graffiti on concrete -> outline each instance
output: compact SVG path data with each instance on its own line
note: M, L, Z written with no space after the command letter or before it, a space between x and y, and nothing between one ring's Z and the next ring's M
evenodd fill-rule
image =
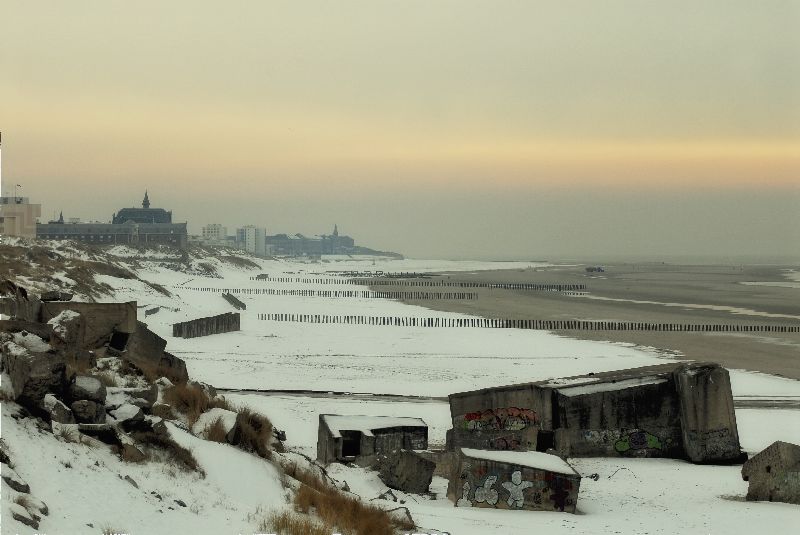
M484 502L490 505L495 505L498 501L499 497L497 489L492 488L498 478L497 476L493 475L487 477L482 486L476 488L474 495L475 501L480 503Z
M549 487L552 492L550 498L554 505L553 508L563 512L567 505L572 505L572 500L569 496L573 484L566 478L553 476L549 483Z
M662 450L662 445L661 440L656 436L646 431L638 430L629 433L615 442L615 450L620 453L635 452L641 450Z
M517 437L511 436L507 436L503 437L500 437L490 440L488 444L490 449L503 451L510 450L516 450L520 449L521 441Z
M512 431L519 431L537 423L538 419L536 412L532 410L513 407L503 408L487 409L482 411L472 412L456 417L455 425L464 429L476 431L497 431L501 430Z
M522 508L524 503L524 497L523 492L534 485L529 481L523 481L521 471L517 470L512 473L511 481L506 481L501 485L510 493L506 503L511 507Z

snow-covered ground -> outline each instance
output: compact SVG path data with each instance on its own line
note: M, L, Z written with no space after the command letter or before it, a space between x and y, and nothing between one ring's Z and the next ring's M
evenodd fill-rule
M461 390L654 364L674 356L630 345L574 340L546 332L503 329L385 327L259 321L258 314L271 313L464 317L381 299L332 298L236 294L248 307L242 314L242 331L193 339L172 338L172 323L233 310L220 294L198 288L293 288L331 290L337 286L249 280L253 275L325 277L336 271L382 271L391 272L462 271L535 267L542 264L348 259L322 263L261 260L262 270L249 270L226 264L216 266L221 279L176 272L139 258L138 276L162 285L175 294L168 298L140 281L101 277L117 291L108 301L137 300L142 321L169 342L168 350L186 360L190 376L220 388L262 390L308 390L419 396L423 399L358 396L228 393L229 400L266 413L277 427L286 431L289 449L314 457L319 413L421 417L429 424L431 445L441 445L450 422L448 405L439 398ZM748 485L740 479L739 466L698 466L675 460L601 458L574 460L574 466L582 476L598 474L597 480L583 477L577 514L457 509L444 496L447 481L436 477L432 488L436 499L399 494L421 527L459 535L540 531L548 533L792 533L800 521L800 506L742 501ZM166 511L160 521L167 522L171 514L190 519L176 525L196 533L237 533L242 515L273 501L281 505L285 502L277 489L266 490L260 498L252 500L249 490L233 497L231 479L241 473L243 489L254 489L268 468L240 465L215 471L213 445L194 446L209 476L188 499L212 512L195 525L186 510ZM777 439L800 442L800 411L759 408L737 409L742 447L755 453ZM731 372L734 396L741 399L800 399L800 382L735 370ZM330 473L369 501L387 489L373 472L334 464ZM169 487L169 479L157 474L143 474L147 486L179 496L189 492ZM147 532L147 524L133 524L137 511L118 515L122 528ZM47 502L40 488L47 488L47 473L30 485ZM206 494L215 483L222 489L220 503ZM29 456L57 454L38 444ZM91 466L93 459L73 456L71 462ZM144 318L144 310L163 306L158 312ZM53 479L68 492L71 482ZM121 474L128 466L121 464L111 468ZM342 289L360 289L350 284Z

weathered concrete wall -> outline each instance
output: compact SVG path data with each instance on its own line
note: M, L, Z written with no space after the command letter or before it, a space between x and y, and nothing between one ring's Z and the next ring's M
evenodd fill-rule
M776 441L771 445L745 463L742 468L742 478L749 483L746 499L750 501L776 501L789 503L800 504L800 446L780 441Z
M728 371L715 364L701 363L692 363L680 367L673 373L680 402L680 410L684 448L689 459L694 462L714 462L735 461L740 458L741 454L732 393Z
M0 313L24 321L35 322L39 321L41 306L41 301L33 294L29 292L23 287L19 286L8 280L3 280L0 284Z
M478 449L507 450L536 450L537 434L543 422L546 426L551 419L549 413L549 395L546 400L533 384L523 384L449 395L453 428L452 443L454 448L467 447Z
M555 449L562 454L572 456L596 456L683 457L679 401L674 385L667 377L660 382L641 385L637 387L603 391L581 395L567 395L554 391L557 419L554 423L555 433Z
M188 375L184 361L165 351L167 341L149 330L146 324L137 321L137 330L128 337L126 346L122 356L141 369L147 370L156 375L164 376L175 382L184 382L188 380Z
M684 364L676 363L494 388L454 394L449 397L453 427L449 448L456 450L461 447L495 450L544 451L551 447L566 456L631 456L688 458L694 462L732 462L741 455L728 373L716 364Z
M468 457L462 454L458 459L455 470L450 478L448 488L448 497L458 507L474 507L552 511L575 513L581 479L578 474L568 475L530 467Z
M240 329L240 313L226 313L215 316L196 319L185 322L177 323L173 325L173 337L191 338L241 330Z
M118 332L131 334L135 332L137 327L137 309L136 302L118 303L96 303L74 302L45 302L41 304L41 322L46 323L51 319L57 316L66 309L80 314L85 326L82 333L82 339L77 341L80 347L87 349L93 349L101 346L110 341L110 337L114 332Z
M336 461L341 454L341 438L334 438L321 413L319 416L317 451L317 459L321 464L326 465Z

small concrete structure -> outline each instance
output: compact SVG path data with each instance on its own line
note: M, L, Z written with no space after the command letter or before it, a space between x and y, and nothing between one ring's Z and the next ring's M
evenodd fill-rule
M449 395L453 428L449 449L464 447L489 450L544 451L553 448L562 456L619 456L685 458L698 463L726 463L741 460L741 454L728 372L715 363L675 363L499 387Z
M173 337L191 338L236 331L240 330L240 313L225 313L219 315L192 320L173 324Z
M748 492L746 497L747 501L773 501L800 504L800 446L790 443L777 441L747 461L742 468L742 476L744 480L749 482Z
M567 462L555 455L539 452L487 451L464 448L460 451L457 465L449 480L448 497L459 507L487 507L491 508L557 511L575 513L581 477Z
M425 450L428 446L428 428L426 423L418 418L375 416L359 416L320 414L319 419L317 451L317 460L324 465L338 461L351 462L357 459L371 457L377 454L401 450Z

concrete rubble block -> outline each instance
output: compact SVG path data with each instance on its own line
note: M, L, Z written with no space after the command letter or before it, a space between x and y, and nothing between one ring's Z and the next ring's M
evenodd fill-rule
M73 402L71 405L71 409L78 423L101 424L105 422L106 416L104 407L93 401L82 399Z
M51 421L53 421L64 424L71 424L75 423L75 419L71 410L61 401L51 394L47 393L43 400L42 407L48 414Z
M101 405L105 403L107 392L106 388L98 378L86 375L76 375L71 383L69 387L69 394L72 400L86 400L93 401Z
M63 353L53 350L44 352L38 351L32 351L10 339L6 333L4 341L0 341L0 367L8 376L13 387L14 399L33 406L39 407L46 394L52 393L58 396L62 396L66 380L66 360Z
M40 296L40 300L44 302L57 301L71 301L74 295L75 294L64 291L52 290L43 292Z
M61 345L75 349L80 349L85 336L86 326L85 318L76 312L69 310L64 310L56 316L52 318L46 323L52 330L56 339Z
M135 332L137 324L137 311L136 302L118 303L104 303L68 302L55 301L42 303L41 310L41 321L47 323L67 309L80 315L84 318L85 328L82 339L78 340L79 347L83 349L94 349L110 343L115 333L121 333L128 335Z
M428 491L436 465L433 461L427 459L412 451L401 450L377 455L375 460L374 469L378 471L380 478L388 487L410 493L421 494Z
M541 452L530 451L526 452L508 451L478 450L464 448L460 450L459 460L449 479L448 496L458 507L480 507L505 509L555 511L575 513L581 477L567 462L557 456Z
M0 467L0 476L2 479L9 487L18 492L26 494L30 492L30 488L28 484L16 471L6 464L2 464Z
M135 428L144 421L144 414L141 408L131 403L126 403L109 413L123 428L129 430Z
M744 463L741 471L743 479L749 483L746 499L750 501L771 501L800 504L800 445L777 441Z
M39 320L41 305L41 301L34 294L30 293L23 287L17 285L9 280L4 280L0 282L0 296L2 296L0 312L20 320L35 322Z
M722 463L742 460L729 374L727 370L715 363L692 363L679 366L673 373L680 403L680 411L684 450L691 461L698 463Z

